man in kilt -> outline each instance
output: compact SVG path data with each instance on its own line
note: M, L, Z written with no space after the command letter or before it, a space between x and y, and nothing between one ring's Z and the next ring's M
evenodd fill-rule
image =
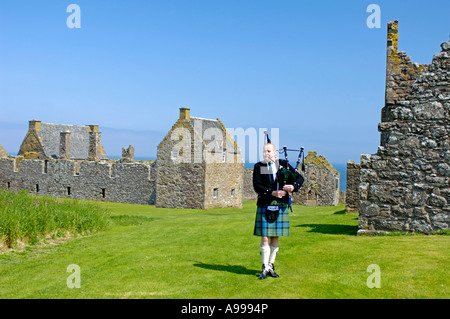
M288 192L294 192L298 191L304 180L300 174L296 174L296 179L293 184L283 185L282 176L280 173L282 167L294 171L293 167L289 165L287 161L276 159L276 147L271 143L264 144L263 155L264 160L255 164L253 174L253 185L254 189L258 195L257 204L257 208L254 231L254 235L261 236L260 253L262 261L262 271L258 279L264 279L268 276L275 277L279 277L274 268L274 264L279 248L278 236L290 236L290 229L288 209L289 203L289 196Z

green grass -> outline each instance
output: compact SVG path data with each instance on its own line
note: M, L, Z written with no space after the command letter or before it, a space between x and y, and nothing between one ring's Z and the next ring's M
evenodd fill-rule
M290 216L292 236L280 238L280 249L276 264L280 278L257 279L261 266L259 251L260 238L252 235L256 208L254 202L245 202L242 210L231 209L193 210L162 209L150 206L100 202L95 204L111 213L111 225L107 230L65 242L56 246L29 246L23 251L0 254L0 298L253 298L449 298L449 275L450 237L434 235L394 236L356 236L357 215L344 213L344 207L315 207L295 206ZM68 277L67 266L77 264L81 270L81 288L68 289L66 282ZM381 272L381 288L368 288L366 282L369 275L366 268L372 264L379 265Z
M48 238L54 238L78 235L84 235L93 232L103 230L107 227L108 217L107 213L100 207L82 201L66 200L50 197L40 197L30 195L24 190L17 192L0 188L0 248L14 248L19 244L35 244Z

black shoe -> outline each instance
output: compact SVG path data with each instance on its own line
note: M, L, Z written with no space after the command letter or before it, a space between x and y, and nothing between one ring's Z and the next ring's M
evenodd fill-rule
M274 264L270 263L269 264L269 271L268 275L275 278L278 278L279 276L274 270Z
M257 278L262 279L266 279L269 274L270 274L270 270L272 270L268 267L265 267L263 263L262 270L262 271L259 277Z

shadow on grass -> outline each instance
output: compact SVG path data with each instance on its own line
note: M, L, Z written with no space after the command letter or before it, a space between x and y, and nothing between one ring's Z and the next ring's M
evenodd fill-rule
M246 267L239 265L225 265L207 264L199 262L195 262L193 266L205 269L219 271L223 271L237 274L242 275L255 276L259 275L260 271L256 270L248 269Z
M341 209L343 210L337 211L333 214L335 215L345 215L346 214L345 209Z
M294 227L300 227L313 228L307 232L321 233L324 234L345 235L351 235L356 236L356 233L358 229L358 226L347 225L329 224L301 224Z

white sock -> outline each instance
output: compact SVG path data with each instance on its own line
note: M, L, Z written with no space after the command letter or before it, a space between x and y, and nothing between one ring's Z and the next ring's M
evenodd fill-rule
M270 254L270 247L268 246L260 246L260 252L262 263L266 266L268 266Z
M270 246L270 252L269 259L269 263L274 264L279 248L278 246Z

